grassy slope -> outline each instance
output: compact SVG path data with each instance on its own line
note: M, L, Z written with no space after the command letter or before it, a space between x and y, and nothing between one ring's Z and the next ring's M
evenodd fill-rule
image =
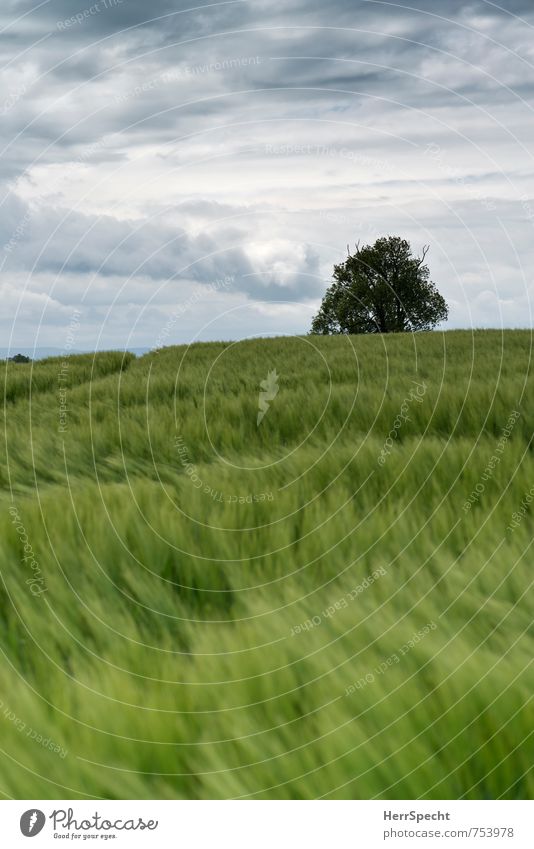
M532 798L532 704L534 639L530 604L532 519L529 511L513 532L506 529L533 482L531 339L529 332L484 332L399 337L289 338L166 349L136 360L115 354L71 358L68 363L66 432L59 433L58 360L7 368L0 522L2 691L0 792L19 798L219 798L249 796L260 798L456 798ZM47 589L35 598L24 581L33 576L9 511L12 497ZM415 380L427 387L421 404L414 401L383 466L376 459ZM475 504L466 512L463 503L481 479L513 410L521 413ZM259 384L274 367L280 375L280 390L260 428L256 424ZM328 618L321 614L379 568L386 574ZM345 689L396 654L400 659L350 696ZM175 437L181 438L202 488L187 477ZM400 649L426 622L438 626L401 656ZM32 739L32 730L68 751L64 758ZM295 626L315 616L322 620L310 630L294 634ZM246 503L247 495L273 493L272 501Z

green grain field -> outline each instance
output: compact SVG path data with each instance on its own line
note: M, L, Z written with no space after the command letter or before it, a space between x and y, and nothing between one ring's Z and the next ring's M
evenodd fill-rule
M455 332L330 338L305 336L163 348L139 358L118 352L46 360L28 365L3 364L4 392L0 524L1 606L0 791L5 798L284 799L532 798L534 752L532 586L534 385L530 331ZM260 426L257 422L260 383L275 370L279 387Z

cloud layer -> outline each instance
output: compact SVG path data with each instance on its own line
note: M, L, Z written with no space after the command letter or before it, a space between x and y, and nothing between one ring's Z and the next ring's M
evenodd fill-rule
M332 270L350 244L393 232L408 237L416 248L427 242L432 276L452 306L449 326L529 326L534 261L534 185L532 155L534 9L531 2L496 3L417 0L408 7L378 0L320 2L241 0L195 6L168 0L98 0L51 0L37 6L25 1L4 3L0 12L3 42L0 180L0 284L3 294L2 332L14 344L55 345L74 308L82 310L79 345L151 345L170 311L189 300L189 307L177 319L169 342L262 333L305 332ZM232 286L213 287L225 277Z

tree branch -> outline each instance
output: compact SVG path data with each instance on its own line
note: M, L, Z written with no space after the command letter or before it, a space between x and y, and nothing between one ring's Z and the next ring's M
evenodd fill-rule
M419 269L424 262L427 254L428 254L430 247L429 245L424 245L423 248L423 254L421 258L420 258L418 262L417 266Z

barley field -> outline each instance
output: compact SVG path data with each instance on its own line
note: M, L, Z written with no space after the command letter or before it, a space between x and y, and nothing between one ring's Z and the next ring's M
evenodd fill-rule
M521 799L534 797L533 748L532 507L534 494L532 337L529 331L481 331L357 337L287 337L165 348L140 357L120 352L54 358L27 365L3 364L4 390L0 525L1 601L0 790L5 798L262 799Z

